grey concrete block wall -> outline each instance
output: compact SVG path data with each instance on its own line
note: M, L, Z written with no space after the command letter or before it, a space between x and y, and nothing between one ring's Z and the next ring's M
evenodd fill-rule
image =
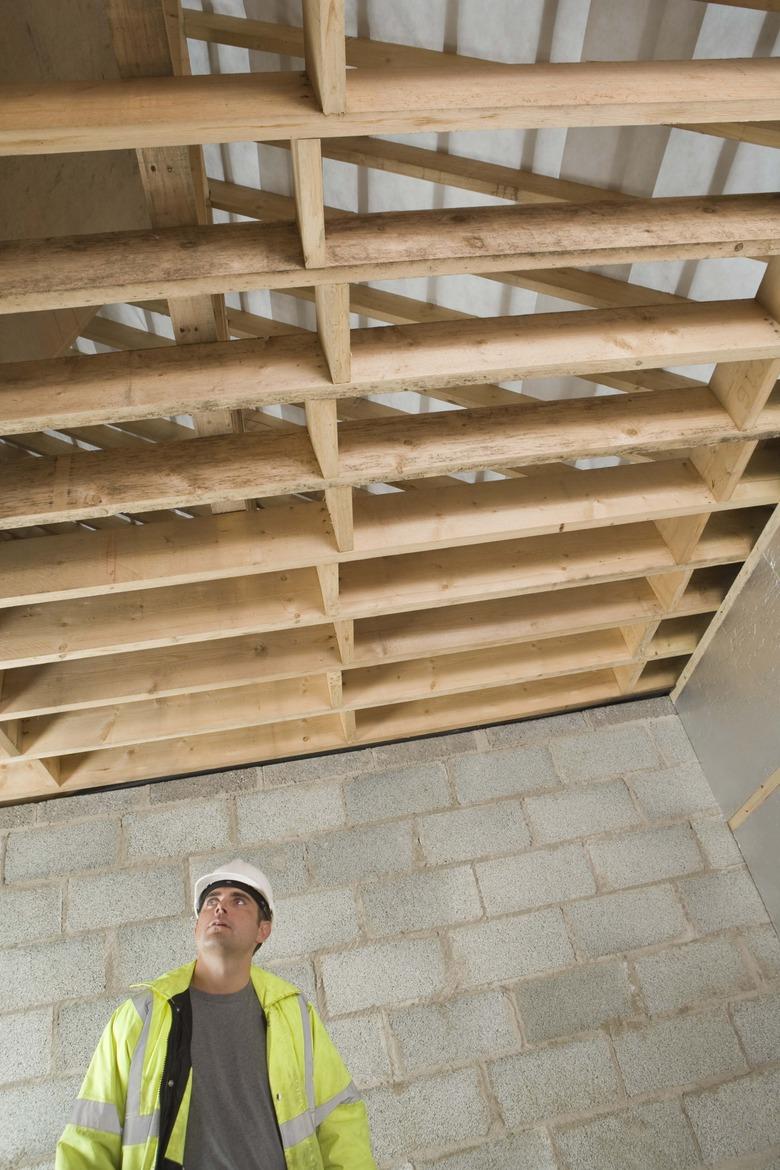
M268 870L277 891L277 927L257 959L300 986L317 1005L366 1097L382 1170L776 1170L780 1165L780 943L669 702L651 700L402 744L0 809L0 1116L18 1121L0 1126L0 1170L52 1170L54 1145L99 1032L130 984L183 962L192 956L192 879L238 854Z

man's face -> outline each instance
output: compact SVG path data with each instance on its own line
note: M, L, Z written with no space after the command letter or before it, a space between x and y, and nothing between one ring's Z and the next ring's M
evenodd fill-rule
M246 953L251 955L257 945L265 941L271 930L271 923L260 918L260 910L254 899L243 890L227 886L219 886L210 891L203 903L196 922L195 935L197 953L215 950L238 955Z

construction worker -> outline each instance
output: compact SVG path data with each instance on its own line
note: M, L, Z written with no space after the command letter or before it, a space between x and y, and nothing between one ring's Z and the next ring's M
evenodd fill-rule
M55 1170L217 1170L375 1170L364 1105L317 1013L293 985L251 964L252 956L271 933L275 906L269 881L261 871L238 858L197 880L194 890L196 960L138 987L137 993L116 1010L103 1033L84 1080L71 1119L58 1143Z

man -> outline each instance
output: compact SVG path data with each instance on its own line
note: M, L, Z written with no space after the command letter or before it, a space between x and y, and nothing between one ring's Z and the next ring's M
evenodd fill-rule
M57 1146L56 1170L207 1170L374 1170L364 1104L316 1012L291 984L251 964L252 956L271 933L275 905L269 880L261 871L238 858L194 883L196 960L140 987L142 991L117 1009L105 1029L81 1087L72 1118Z

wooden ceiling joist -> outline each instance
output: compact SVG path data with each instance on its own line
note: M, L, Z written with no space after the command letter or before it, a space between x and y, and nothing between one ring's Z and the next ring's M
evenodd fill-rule
M0 704L0 718L6 721L141 701L152 695L158 697L207 692L322 673L340 668L341 660L332 626L328 625L129 652L18 668L7 673ZM355 648L351 666L363 667L544 638L626 626L662 616L661 603L645 578L629 579L556 591L554 596L535 594L359 620L355 625ZM716 612L734 576L729 568L700 569L674 609L675 618Z
M40 458L17 468L0 467L0 518L6 528L67 521L117 513L203 504L210 501L306 492L342 484L352 486L494 467L546 463L567 459L659 451L766 439L780 432L780 401L771 401L750 427L738 427L710 389L704 387L681 394L676 391L590 398L527 405L438 412L433 414L340 424L339 480L324 480L307 435L272 432L203 438L125 451L80 452L52 459Z
M0 668L4 669L147 648L323 624L330 620L314 569L297 570L130 592L98 598L86 598L4 610L0 646ZM352 562L341 566L337 617L346 620L506 596L519 596L547 589L668 572L680 565L654 524L643 522L493 543L489 560L477 548L466 546ZM714 514L686 566L692 569L735 563L748 554L765 516L761 508Z
M0 434L11 436L23 432L184 414L218 405L233 409L305 402L314 398L353 397L404 389L420 391L497 380L632 371L668 364L683 365L707 361L762 360L780 355L780 327L764 307L749 301L692 303L485 319L473 319L351 331L351 382L333 384L316 340L309 334L197 346L81 356L0 365Z
M435 274L496 272L516 267L525 269L737 256L766 256L780 252L777 195L738 195L701 198L688 197L612 203L515 205L422 212L387 212L347 217L329 223L325 265L302 265L301 246L295 225L239 223L0 244L0 313L193 295L201 293L365 281Z
M731 498L718 502L691 464L681 460L643 463L564 474L554 471L530 478L448 486L445 512L440 490L421 480L418 491L390 496L363 494L355 500L354 548L348 552L338 551L329 533L323 506L304 502L260 513L133 526L92 534L87 542L80 533L65 534L44 542L16 541L0 550L0 606L9 607L308 567L314 565L391 555L623 523L695 515L701 512L769 505L780 500L780 469L770 452L754 458Z
M498 66L491 62L471 62L468 67L437 62L433 67L359 69L347 75L347 110L336 118L324 114L304 73L244 74L146 78L126 81L71 82L42 85L4 85L0 91L0 153L7 155L186 145L266 139L316 138L463 130L483 127L536 129L548 126L603 126L774 120L778 117L777 62L770 59L590 62Z
M113 784L120 773L130 782L165 775L172 776L299 754L325 752L344 748L343 732L336 714L200 736L63 757L61 768L60 791L67 792ZM456 696L397 704L369 711L357 724L356 741L366 743L402 738L468 726L469 711L475 713L480 723L515 719L612 701L621 696L612 670L604 670L532 683L486 689ZM35 761L23 760L7 766L0 791L3 800L20 799L41 792L33 771ZM641 679L636 690L638 695L667 690L677 676L679 666L662 664Z

